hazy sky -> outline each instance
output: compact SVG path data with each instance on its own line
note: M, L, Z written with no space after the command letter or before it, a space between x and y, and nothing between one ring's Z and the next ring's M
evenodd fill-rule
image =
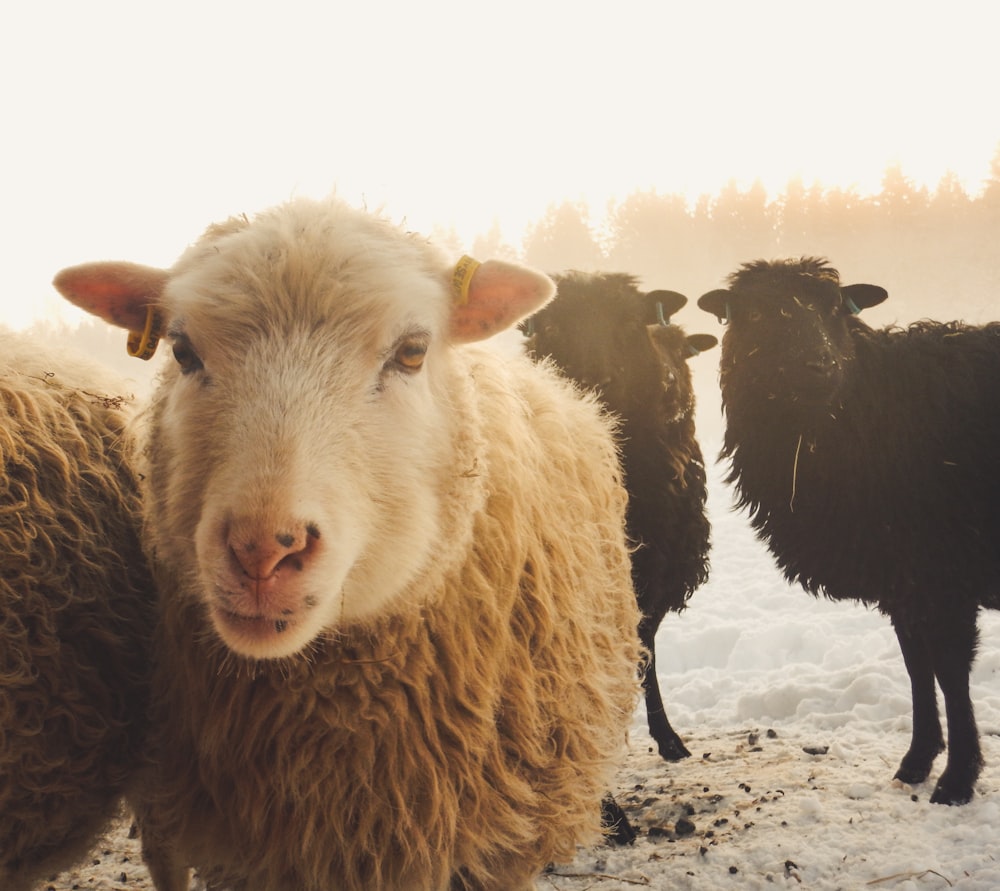
M124 2L32 0L5 11L0 36L1 83L0 213L7 278L0 320L17 326L62 307L48 283L61 266L113 257L166 266L213 220L256 210L297 194L322 195L333 190L426 232L435 224L453 228L468 241L498 220L508 241L518 244L524 226L561 199L586 200L596 212L634 190L713 194L732 177L746 186L758 176L773 195L792 178L876 191L886 164L899 161L908 177L933 185L949 169L977 192L1000 141L1000 55L996 50L1000 5L993 0L916 4L909 0L816 2L615 1L597 5L543 0L383 2L377 0Z

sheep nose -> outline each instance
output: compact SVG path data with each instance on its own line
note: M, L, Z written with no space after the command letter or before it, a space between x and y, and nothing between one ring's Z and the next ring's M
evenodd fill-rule
M806 361L805 365L808 370L818 375L826 377L830 376L838 366L838 362L832 353L825 351L817 356Z
M242 571L251 579L259 581L270 579L283 569L303 571L317 550L320 536L319 529L313 524L288 524L277 529L273 527L263 528L244 521L231 523L226 540L230 551Z

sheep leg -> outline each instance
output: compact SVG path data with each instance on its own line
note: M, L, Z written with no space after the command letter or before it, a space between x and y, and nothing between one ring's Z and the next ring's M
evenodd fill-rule
M938 630L933 651L935 655L935 673L944 697L948 731L948 761L931 798L932 803L955 805L966 804L973 796L975 783L980 773L983 763L975 717L969 689L969 676L978 641L976 606L965 609L953 609L947 617L938 617Z
M144 850L143 859L148 870L156 891L188 891L190 884L190 873L187 868L179 866L175 863L164 859L148 856Z
M636 829L629 821L624 811L614 798L609 792L601 802L601 824L607 839L612 845L623 846L633 844L638 834Z
M190 884L190 870L179 863L168 845L163 843L156 834L149 830L140 819L140 829L142 842L141 847L142 858L148 870L156 891L188 891Z
M656 625L647 621L640 623L639 632L640 639L648 654L642 669L642 679L649 732L657 744L659 753L664 760L672 762L681 760L690 756L690 752L669 722L662 700L656 671L655 642Z
M893 623L904 661L910 678L912 701L912 733L911 744L894 777L909 785L916 785L926 781L935 758L944 748L944 740L937 706L933 658L923 636L893 617Z

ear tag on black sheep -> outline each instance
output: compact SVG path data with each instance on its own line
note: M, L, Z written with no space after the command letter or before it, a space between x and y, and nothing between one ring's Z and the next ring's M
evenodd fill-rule
M729 324L731 320L731 308L728 300L725 305L725 316L720 315L716 315L717 321L724 326Z
M127 342L127 355L145 360L150 360L155 353L161 334L161 321L153 305L148 305L147 314L144 328L142 332L134 331L129 332Z
M663 303L659 301L656 303L657 321L659 325L664 327L668 326L670 321L669 318L664 316Z
M861 308L857 306L855 302L851 299L849 295L842 294L843 301L852 315L857 315L861 313Z
M720 315L716 315L718 322L723 325L728 325L731 320L731 305L727 299L725 306L725 317Z
M463 255L457 263L452 274L451 285L453 297L459 305L465 305L468 301L470 285L475 274L481 263L468 255Z

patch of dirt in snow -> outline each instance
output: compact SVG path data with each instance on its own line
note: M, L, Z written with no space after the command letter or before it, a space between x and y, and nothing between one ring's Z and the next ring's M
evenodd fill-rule
M593 887L596 880L605 891L645 886L664 887L663 876L671 876L671 887L716 887L713 881L730 881L746 869L745 851L752 846L760 825L787 827L789 835L795 834L796 810L788 801L791 792L819 789L813 763L821 756L808 756L800 746L780 738L774 731L751 731L726 734L709 740L688 740L694 754L691 760L668 765L652 750L632 751L619 778L618 800L640 835L632 846L623 848L603 847L581 854L572 865L556 867L542 878L539 886L567 889ZM772 852L763 879L799 875L801 867L780 844Z
M861 750L828 745L829 739L803 738L764 728L687 739L693 757L670 765L636 741L619 778L618 800L640 834L631 847L604 846L580 852L573 863L555 866L538 881L539 891L631 891L639 886L662 889L772 888L777 886L810 889L892 889L908 891L957 887L986 891L1000 887L1000 845L993 842L1000 795L1000 771L987 769L978 788L983 794L961 809L929 804L932 782L914 789L891 779L897 764L880 753L881 746L900 746L900 757L909 738L895 734ZM995 740L983 740L988 762L999 754Z
M123 814L88 859L78 867L52 877L38 886L39 891L153 891L154 886L141 858L140 841L130 818Z

